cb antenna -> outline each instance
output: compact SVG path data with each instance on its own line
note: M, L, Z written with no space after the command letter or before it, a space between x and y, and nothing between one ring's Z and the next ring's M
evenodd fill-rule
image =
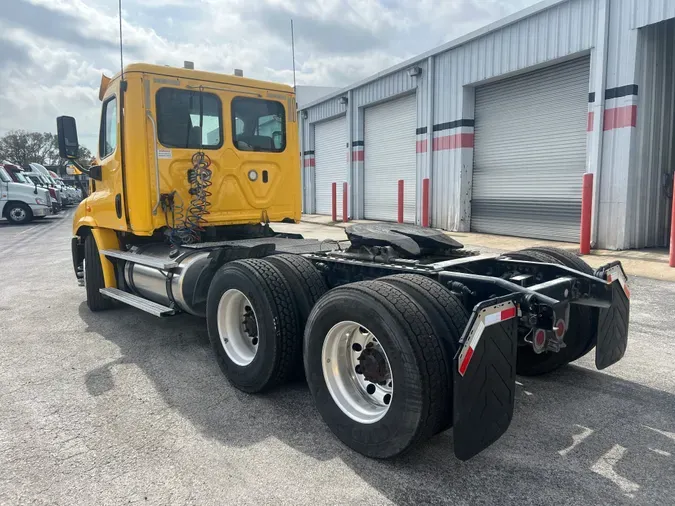
M124 75L123 52L123 44L122 21L122 0L118 0L118 4L119 26L119 33L120 55L121 81L124 82Z
M294 40L294 28L293 19L290 20L291 30L291 41L292 45L293 75L293 81L294 93L296 90L296 76L295 61Z

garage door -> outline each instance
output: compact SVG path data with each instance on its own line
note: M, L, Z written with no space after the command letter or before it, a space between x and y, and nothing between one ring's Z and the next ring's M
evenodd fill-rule
M347 181L347 149L346 120L344 116L336 119L315 124L315 170L316 214L332 214L332 197L331 186L333 182L337 183L337 205L338 215L342 214L342 183Z
M404 179L404 222L415 222L416 195L416 95L410 96L365 109L364 122L364 215L366 219L396 221L398 216L398 180Z
M471 227L473 231L566 241L578 241L580 224L582 175L585 171L586 148L587 106L589 83L589 58L583 58L542 70L477 88L475 96L475 140Z

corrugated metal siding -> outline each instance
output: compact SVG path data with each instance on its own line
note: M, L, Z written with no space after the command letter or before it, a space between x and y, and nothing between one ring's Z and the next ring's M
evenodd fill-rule
M475 144L471 228L476 231L557 240L578 241L581 208L581 180L585 171L587 107L589 80L589 58L577 60L477 88L476 95Z
M631 28L637 28L669 19L675 17L675 1L671 0L631 0L630 8L632 21Z
M636 154L631 165L631 178L628 186L633 204L628 215L627 247L667 246L668 240L671 180L665 178L666 174L672 175L675 168L675 19L641 29L638 57L640 69Z

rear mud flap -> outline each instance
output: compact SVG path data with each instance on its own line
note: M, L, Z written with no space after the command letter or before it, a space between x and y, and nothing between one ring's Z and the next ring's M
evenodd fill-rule
M612 283L612 293L613 299L610 308L599 308L596 353L595 362L598 369L603 369L617 362L624 356L627 346L630 306L628 297L630 293L624 279L615 278Z
M512 299L496 304L494 299L489 304L483 303L474 310L460 345L460 349L454 361L454 412L453 419L454 449L456 457L461 460L467 460L492 444L508 429L512 418L515 398L517 345L517 308Z

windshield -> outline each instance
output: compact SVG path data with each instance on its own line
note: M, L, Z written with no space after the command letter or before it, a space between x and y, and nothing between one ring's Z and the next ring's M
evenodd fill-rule
M3 182L8 183L12 181L12 180L4 168L0 167L0 180Z
M24 175L17 171L14 171L14 175L17 181L18 182L22 183L31 184L24 176Z

